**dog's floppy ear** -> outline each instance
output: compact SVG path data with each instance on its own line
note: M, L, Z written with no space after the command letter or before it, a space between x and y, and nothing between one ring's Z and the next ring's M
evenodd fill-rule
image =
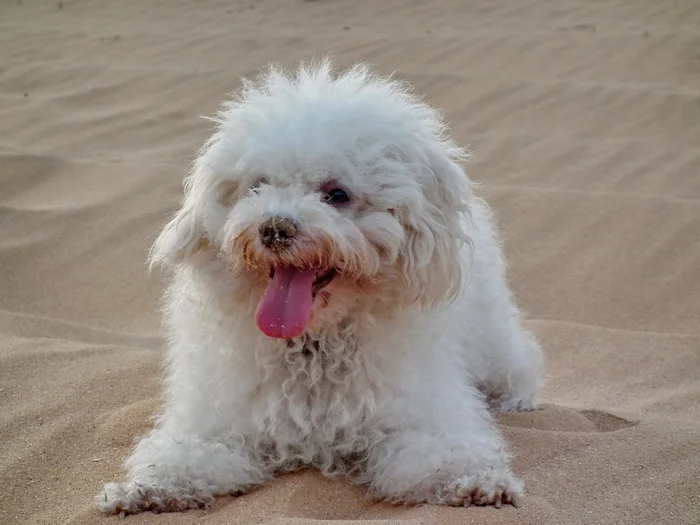
M184 201L169 222L163 227L151 248L149 256L149 262L150 268L159 265L176 266L207 247L208 242L203 227L201 214L192 198L186 194ZM186 185L192 179L187 179Z
M224 204L222 200L221 187L211 170L200 165L195 165L194 169L186 178L184 182L184 200L172 219L164 226L152 247L149 256L149 266L164 265L176 266L188 261L200 253L210 251L213 247L206 227L220 220L225 213ZM231 182L226 189L231 192Z
M189 205L185 202L175 215L161 231L151 249L149 256L149 263L151 267L158 265L176 265L183 262L206 247L208 243L201 224L197 217L193 206Z
M468 178L460 166L449 156L430 152L426 158L427 162L421 163L421 186L423 198L404 211L403 221L406 237L402 251L403 273L408 285L415 291L417 300L426 305L438 305L457 296L462 287L464 269L461 262L459 251L463 244L471 242L464 229L464 220L468 211L467 203L471 190Z

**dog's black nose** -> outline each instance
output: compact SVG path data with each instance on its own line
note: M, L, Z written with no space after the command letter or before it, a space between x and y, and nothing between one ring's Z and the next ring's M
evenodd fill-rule
M266 247L272 249L279 249L288 248L291 244L293 239L297 232L297 228L294 222L288 218L280 217L270 217L261 224L258 229L262 244Z

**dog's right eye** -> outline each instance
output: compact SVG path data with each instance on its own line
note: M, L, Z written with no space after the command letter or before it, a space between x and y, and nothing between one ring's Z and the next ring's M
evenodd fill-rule
M268 184L268 180L264 177L261 177L257 179L250 185L249 190L250 191L252 192L259 188L261 185Z
M344 204L350 201L350 198L346 191L340 188L333 188L326 192L325 199L328 202L334 204Z

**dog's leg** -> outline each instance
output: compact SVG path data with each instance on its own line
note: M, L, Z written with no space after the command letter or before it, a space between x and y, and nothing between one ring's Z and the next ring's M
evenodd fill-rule
M97 504L103 512L111 514L131 514L144 511L161 512L171 512L197 508L206 508L212 504L216 495L241 493L269 478L240 442L234 445L220 441L212 441L195 436L170 434L160 429L156 429L142 439L126 463L129 474L127 483L108 483L97 497Z
M499 236L492 223L489 210L482 202L475 202L472 210L474 219L478 226L472 230L474 246L470 267L473 277L454 311L468 322L461 324L455 318L455 325L461 326L461 350L472 378L488 399L490 409L497 411L525 411L537 408L538 398L543 381L544 363L543 355L537 340L522 324L522 315L516 303L507 278L505 260Z
M407 393L409 398L394 404L387 413L379 414L380 419L393 425L392 431L373 448L366 468L370 476L370 489L373 496L395 502L441 504L455 506L517 504L518 497L522 495L522 484L511 472L505 444L493 422L484 403L475 388L461 388L456 385L452 386L448 375L442 385L431 384L418 380L412 392Z
M488 366L485 376L480 380L480 385L488 400L490 410L500 412L530 411L538 408L538 400L543 381L543 356L539 345L534 336L515 322L509 331L501 337L500 344L493 348L488 357Z
M97 504L104 513L171 512L211 506L216 495L240 493L269 479L272 474L251 445L248 405L238 400L247 397L243 379L235 373L235 369L224 365L217 351L200 352L200 345L179 343L169 347L169 371L163 412L154 428L140 440L124 464L128 474L124 483L108 483L97 497Z

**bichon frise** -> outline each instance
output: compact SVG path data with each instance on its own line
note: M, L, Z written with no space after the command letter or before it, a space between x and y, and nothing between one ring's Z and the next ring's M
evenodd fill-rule
M441 114L418 98L405 83L381 77L362 64L335 75L328 59L287 73L272 67L254 81L245 81L237 97L226 103L215 119L217 129L200 152L186 181L184 202L154 244L150 262L171 266L175 276L163 302L168 336L165 405L154 429L142 438L126 462L127 482L106 484L96 502L105 513L176 511L209 506L217 495L243 493L281 473L310 466L367 486L372 497L395 502L455 505L516 503L523 484L511 473L509 452L488 410L514 411L534 409L541 385L543 360L537 340L523 327L506 278L503 256L487 205L472 194L471 185L460 164L468 155L449 138Z

